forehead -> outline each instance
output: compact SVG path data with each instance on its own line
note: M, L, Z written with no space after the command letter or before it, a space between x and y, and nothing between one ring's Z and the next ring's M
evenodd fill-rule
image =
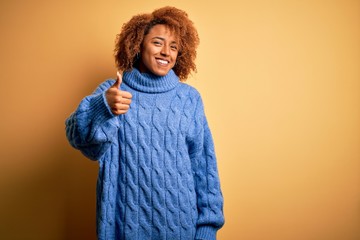
M164 40L173 41L177 41L178 39L175 33L167 26L163 24L157 24L150 29L148 34L145 37L145 39L151 39L155 37L160 37L166 39Z

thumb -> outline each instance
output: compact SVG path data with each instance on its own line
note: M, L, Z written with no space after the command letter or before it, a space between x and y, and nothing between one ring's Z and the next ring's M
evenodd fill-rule
M122 82L122 76L120 72L118 70L117 72L117 77L116 81L113 85L112 87L119 89Z

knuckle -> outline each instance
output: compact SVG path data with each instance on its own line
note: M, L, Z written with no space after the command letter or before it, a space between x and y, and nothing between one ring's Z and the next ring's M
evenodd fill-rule
M122 97L120 96L116 96L115 101L117 103L121 103L122 99Z

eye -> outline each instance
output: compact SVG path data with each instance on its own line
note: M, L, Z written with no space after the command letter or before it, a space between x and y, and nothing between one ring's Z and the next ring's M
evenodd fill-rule
M162 46L162 43L159 41L155 41L152 43L156 46Z
M170 46L172 50L178 50L178 47L175 45L171 45L173 46Z

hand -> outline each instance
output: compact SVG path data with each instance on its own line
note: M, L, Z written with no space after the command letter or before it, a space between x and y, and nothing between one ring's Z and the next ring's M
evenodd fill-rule
M122 82L122 76L118 71L117 74L117 79L115 83L107 90L105 94L107 102L113 114L116 115L124 114L129 110L132 96L130 92L120 90L120 86Z

